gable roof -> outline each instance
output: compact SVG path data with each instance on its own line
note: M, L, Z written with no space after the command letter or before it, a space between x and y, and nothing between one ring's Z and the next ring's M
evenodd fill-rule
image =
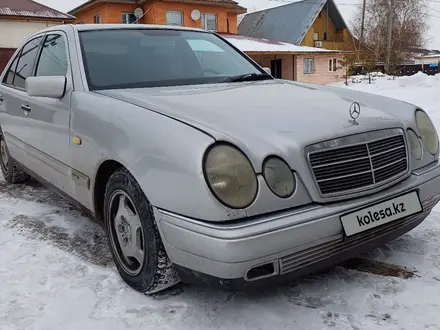
M230 8L235 9L240 13L246 13L247 9L242 7L238 5L237 1L231 0L161 0L164 1L170 1L191 3L212 5L216 5ZM102 3L110 2L117 3L123 3L142 4L145 0L88 0L79 6L69 11L69 14L73 15L89 7L101 2Z
M328 5L328 10L329 16L337 29L348 28L333 0L302 0L304 1L295 2L261 11L250 13L244 16L238 27L238 33L242 35L253 37L270 39L295 44L300 44L323 8Z
M44 5L31 0L2 0L0 3L0 17L5 16L13 16L28 17L41 18L52 19L69 20L73 20L74 17L56 10Z

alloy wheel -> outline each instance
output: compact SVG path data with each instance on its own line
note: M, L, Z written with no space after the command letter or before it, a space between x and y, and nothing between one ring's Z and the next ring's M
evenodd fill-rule
M111 231L110 240L113 248L116 253L117 260L127 274L134 276L138 275L143 268L146 251L146 246L143 231L143 226L140 218L132 200L123 190L117 190L112 195L110 203Z

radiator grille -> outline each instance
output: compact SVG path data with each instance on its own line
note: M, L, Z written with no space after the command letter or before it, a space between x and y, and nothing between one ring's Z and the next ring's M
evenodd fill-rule
M355 190L369 189L376 186L395 179L408 171L408 159L405 141L403 134L398 134L392 136L374 140L371 142L366 142L334 148L330 148L309 153L309 161L316 181L322 195L329 195L345 193Z

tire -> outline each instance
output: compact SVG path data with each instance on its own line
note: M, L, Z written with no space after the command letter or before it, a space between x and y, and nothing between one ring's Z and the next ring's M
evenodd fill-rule
M23 183L29 180L30 176L24 171L18 167L14 159L12 159L9 153L3 134L0 134L0 160L1 170L5 180L9 183L14 184L18 184Z
M144 294L153 294L175 285L180 282L179 278L166 254L154 217L152 208L142 190L132 175L125 168L115 172L110 178L107 184L104 200L104 222L111 252L118 271L123 280L133 289Z

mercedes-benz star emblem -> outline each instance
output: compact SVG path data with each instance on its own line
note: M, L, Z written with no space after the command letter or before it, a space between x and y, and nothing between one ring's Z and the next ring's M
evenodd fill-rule
M358 124L356 120L359 117L360 113L360 107L359 103L355 102L354 101L350 107L349 112L349 113L352 119L353 119L353 123L357 125Z

